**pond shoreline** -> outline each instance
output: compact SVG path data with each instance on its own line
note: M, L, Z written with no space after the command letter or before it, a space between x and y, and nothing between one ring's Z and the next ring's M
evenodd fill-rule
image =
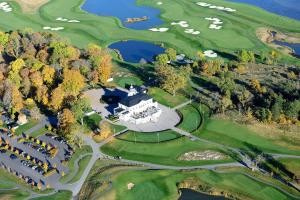
M288 46L288 44L300 45L300 37L295 36L291 35L288 33L283 33L278 31L271 28L258 28L256 32L257 37L264 43L273 48L274 48L283 53L291 55L295 57L299 57L300 55L298 55L294 49Z

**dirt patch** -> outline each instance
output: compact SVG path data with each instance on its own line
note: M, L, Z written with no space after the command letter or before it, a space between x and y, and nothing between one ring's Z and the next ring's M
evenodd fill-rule
M50 1L48 0L14 0L22 7L22 11L25 13L33 13L37 11L40 7Z
M293 54L294 52L294 50L288 47L275 44L276 43L273 43L274 40L291 43L300 43L300 37L295 36L288 33L283 33L273 29L269 28L258 28L256 32L257 37L263 42L269 46L276 49L281 52L287 54Z
M184 154L180 156L178 160L190 161L207 160L221 160L226 159L226 156L223 154L219 152L209 150L201 152L195 151L184 153Z
M1 200L11 200L15 198L15 196L10 194L6 194L1 196L0 195Z

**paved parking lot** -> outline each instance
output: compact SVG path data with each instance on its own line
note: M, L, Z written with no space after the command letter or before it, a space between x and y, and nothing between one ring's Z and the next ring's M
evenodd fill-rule
M14 137L9 137L7 133L0 131L0 136L2 139L2 141L6 141L11 146L19 149L25 153L25 152L29 155L45 163L48 163L48 166L56 169L54 173L46 178L42 173L38 173L37 169L33 169L21 163L22 160L27 160L27 159L17 155L13 160L10 156L13 152L9 150L5 152L0 153L0 167L4 167L8 170L12 172L16 172L26 177L28 177L37 183L43 183L41 186L42 189L45 189L47 185L51 187L53 185L58 182L61 175L63 171L66 175L70 170L64 166L61 161L66 159L65 151L69 149L67 144L58 141L53 138L43 135L37 138L47 144L50 144L58 149L58 153L52 158L44 153L40 152L32 146L22 142L18 142L18 138L23 138L22 136ZM31 162L30 162L34 167L39 165Z

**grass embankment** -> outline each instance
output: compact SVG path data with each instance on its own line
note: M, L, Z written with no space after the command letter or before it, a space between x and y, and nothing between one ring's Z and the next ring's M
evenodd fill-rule
M36 125L38 124L38 122L34 120L32 120L27 123L18 127L15 132L16 134L17 135L23 134L21 133L24 132L30 129Z
M47 196L35 198L31 199L33 200L68 200L72 198L72 192L68 191L61 190L59 191L55 194Z
M250 170L251 169L246 168L228 167L221 167L216 170L219 171L219 170L225 173L236 173L247 174L260 180L263 182L268 184L277 186L286 191L296 196L299 196L299 191L287 185L272 177L268 175L265 175L259 172Z
M195 132L194 134L202 138L209 140L214 141L218 143L233 147L244 149L250 151L254 153L258 153L263 150L266 153L275 153L288 154L299 155L300 151L294 150L288 146L277 145L276 142L269 138L263 137L256 133L243 126L230 121L217 119L210 119L206 120L204 128L200 130Z
M241 199L273 200L274 199L291 199L290 197L278 190L270 186L252 179L239 173L230 172L228 173L219 173L205 170L187 171L183 171L179 174L178 171L164 170L138 170L119 168L120 169L108 172L104 177L102 173L96 174L89 178L92 178L91 182L97 181L100 182L105 180L112 181L112 188L101 195L98 194L98 199L120 199L124 200L139 199L151 200L164 199L168 200L171 199L178 199L179 195L178 192L177 183L181 182L190 178L194 180L196 184L201 184L205 190L211 189L214 191L224 191ZM100 186L104 187L104 185L98 184L99 188L93 193L93 197L97 196L97 191L102 191ZM132 182L135 186L130 190L128 190L127 185Z
M79 167L77 172L73 178L69 181L69 183L73 183L79 180L85 169L85 168L89 162L92 156L90 155L88 155L84 157L80 160L79 159L78 165Z
M42 31L43 26L65 27L65 29L57 33L68 38L78 46L83 47L92 42L96 43L100 43L105 46L115 41L133 39L150 41L156 43L164 43L177 49L189 55L194 56L199 49L213 49L221 52L225 52L224 57L226 57L226 53L230 54L242 48L256 50L266 50L271 48L264 44L256 37L256 29L260 27L272 27L279 30L299 33L300 22L290 19L272 14L258 8L252 6L217 0L209 0L208 3L233 8L239 11L232 13L224 12L213 9L203 8L191 1L171 0L166 0L163 5L156 5L154 1L139 0L137 4L145 4L162 10L161 16L166 23L161 26L170 28L169 32L159 33L154 33L147 30L141 31L124 28L116 18L110 17L102 17L84 12L79 7L83 2L83 0L71 0L67 1L53 0L41 7L39 11L34 14L26 14L21 12L21 7L14 2L10 2L15 10L11 13L0 12L1 19L5 19L0 23L0 29L7 31L17 29L31 28L37 31ZM199 29L201 34L196 36L184 33L184 28L177 26L171 26L170 22L184 20L188 22L191 28ZM212 30L208 28L211 23L203 18L207 17L217 16L224 22L222 30ZM58 17L64 17L72 19L79 19L82 23L67 23L54 20ZM297 62L296 59L289 57L284 58Z
M92 148L90 146L86 145L76 151L75 152L72 157L67 164L68 170L69 168L69 173L65 175L66 176L60 178L60 182L63 183L65 183L71 179L72 179L77 175L77 171L75 171L75 162L80 156L85 154L92 153ZM82 170L81 168L85 166L79 164L79 171Z
M164 105L172 108L177 106L185 102L189 100L181 94L177 94L174 98L174 96L159 88L150 88L149 91L149 95L153 97L155 101L156 101Z
M171 130L166 130L168 131L159 132L155 132L149 133L139 132L129 131L117 137L118 139L130 142L147 143L156 143L173 140L178 138L182 136L181 135Z
M157 143L140 143L130 142L118 139L113 140L107 144L102 147L101 150L106 153L113 156L120 156L126 159L133 160L148 162L153 163L166 165L183 166L189 166L202 165L216 163L232 162L233 160L230 159L226 160L212 160L190 161L183 161L178 159L181 155L187 152L194 151L203 151L208 150L221 151L218 147L205 143L198 141L192 141L184 137L182 137L177 139L165 142Z
M27 198L31 195L27 192L19 189L15 190L5 191L0 191L0 199L7 200L22 200Z
M199 105L194 104L190 104L178 110L179 114L180 113L182 120L180 124L177 127L188 132L193 132L197 130L200 127L201 123L201 116L200 109Z

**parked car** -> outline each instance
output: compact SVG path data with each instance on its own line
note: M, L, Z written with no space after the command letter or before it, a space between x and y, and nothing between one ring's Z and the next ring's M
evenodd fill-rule
M11 153L10 158L14 160L15 159L18 157L14 154L12 154Z

